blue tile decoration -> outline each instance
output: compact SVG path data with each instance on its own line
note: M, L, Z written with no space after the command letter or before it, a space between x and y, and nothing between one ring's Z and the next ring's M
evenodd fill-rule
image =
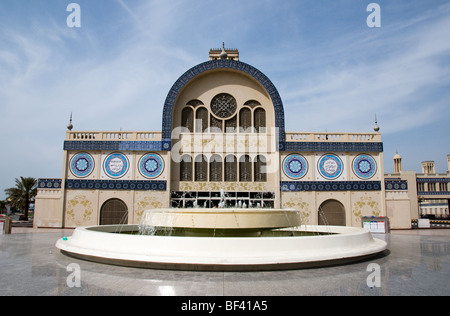
M61 187L62 179L38 179L38 188L41 189L61 189Z
M408 190L408 184L407 180L393 179L385 179L385 185L386 191L396 190Z
M376 162L372 156L366 154L362 154L354 158L353 165L353 171L359 178L364 180L372 178L375 174L377 170L377 166Z
M296 192L329 191L381 191L381 181L334 181L330 182L324 181L280 181L281 192Z
M450 183L450 178L417 178L417 183Z
M116 151L120 150L125 151L171 151L171 138L160 141L78 141L72 140L64 142L63 150L82 150L86 151L91 150L105 150ZM346 152L350 153L371 152L383 152L383 142L283 142L284 150L279 151L314 152Z
M75 155L71 159L70 163L70 167L69 167L72 174L78 177L85 177L89 175L93 171L94 167L94 160L90 154L86 153L79 153Z
M187 83L195 77L207 71L218 69L231 69L243 72L251 76L256 80L264 87L271 98L275 112L275 126L278 127L279 134L278 145L278 151L285 151L285 130L284 107L280 96L276 88L267 76L254 67L242 62L233 60L212 60L197 65L185 72L173 85L166 98L163 111L162 128L163 150L170 150L172 127L172 114L175 102L178 95Z
M334 154L327 154L325 155L324 155L319 159L317 168L319 172L320 175L326 179L329 180L337 179L343 172L344 166L342 161L339 156L338 156Z
M283 167L283 171L285 175L294 180L296 180L300 179L305 176L308 170L308 165L307 160L301 155L297 154L293 154L288 156L284 159L282 167Z
M113 153L109 155L108 155L103 164L104 170L107 175L112 178L119 178L125 175L129 168L129 163L128 159L124 154L120 153Z
M126 151L161 151L163 148L163 141L64 141L64 150L95 150Z
M138 163L140 173L145 177L151 179L156 178L161 175L164 169L164 163L163 159L157 154L151 153L145 155L140 159L139 164Z
M450 191L418 191L417 194L420 195L439 196L448 195L450 198Z
M68 179L65 184L67 189L88 190L123 190L152 191L167 191L167 181L145 180L96 180L74 179Z
M291 151L314 152L345 152L349 153L372 152L383 152L383 142L285 142L285 151Z

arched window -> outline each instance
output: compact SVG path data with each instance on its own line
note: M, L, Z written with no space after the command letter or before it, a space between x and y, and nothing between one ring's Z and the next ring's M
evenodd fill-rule
M195 99L192 100L187 103L187 105L190 105L195 108L196 107L200 105L204 105L204 103L202 101Z
M118 199L110 199L103 204L100 210L100 225L107 225L128 224L128 210L126 204L122 200Z
M225 177L225 181L228 182L236 182L237 180L237 160L235 156L233 155L227 155L225 159L225 173L224 171Z
M263 182L267 181L266 164L266 158L262 155L258 155L255 160L254 163L254 181L257 182Z
M195 160L195 181L207 181L207 161L205 156L203 155L198 155Z
M192 181L192 159L190 155L183 155L181 159L180 166L180 181Z
M246 102L243 104L252 108L254 108L261 105L261 103L255 100L250 100Z
M241 109L239 113L239 126L240 132L250 132L251 128L251 110L248 108L245 107Z
M218 119L212 115L210 115L210 122L211 126L210 131L214 133L218 133L222 132L222 128L223 122L221 119Z
M342 203L336 200L328 200L323 202L319 208L318 213L318 221L319 225L346 226L346 220L345 209Z
M193 130L193 112L192 108L188 107L185 107L182 111L182 119L181 126L186 128L190 131L192 132Z
M264 109L262 108L258 108L254 110L254 125L256 132L261 133L267 132L266 131L266 113Z
M252 180L252 169L250 157L247 155L245 155L240 158L239 163L239 181L242 182L251 182Z
M200 133L205 131L208 127L208 111L206 108L202 107L201 107L196 110L196 125L195 132L199 132Z
M225 121L225 132L228 133L234 133L236 132L237 124L237 115L236 115L230 119Z
M210 159L210 167L209 172L210 176L209 177L211 182L221 182L222 180L222 158L218 155L213 155Z

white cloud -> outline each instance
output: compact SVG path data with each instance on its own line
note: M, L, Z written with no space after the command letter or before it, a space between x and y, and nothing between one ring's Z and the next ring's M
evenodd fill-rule
M450 69L448 65L448 58L450 50L450 43L443 34L450 28L450 20L444 18L432 21L406 37L402 31L396 34L393 28L388 42L395 43L396 38L401 44L391 48L384 49L386 42L382 37L366 44L365 50L370 49L386 54L350 64L326 66L308 78L301 77L286 88L283 97L287 112L294 114L287 116L287 128L312 130L316 129L364 131L372 127L374 113L382 118L383 132L390 133L423 126L441 118L440 114L444 106L441 101L432 97L433 88L450 85ZM338 58L345 59L345 55L351 56L354 44L347 46L341 41Z

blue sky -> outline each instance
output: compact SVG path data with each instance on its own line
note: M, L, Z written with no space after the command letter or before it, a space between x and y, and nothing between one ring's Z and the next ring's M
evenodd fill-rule
M63 140L71 111L75 130L161 130L161 115L165 98L173 83L188 69L208 59L209 48L219 48L224 41L227 47L239 49L241 61L251 64L266 74L279 90L285 107L287 131L371 132L377 115L384 143L385 172L392 172L392 159L397 149L403 157L403 169L420 171L420 161L435 160L438 172L447 172L446 155L450 153L450 44L448 32L450 28L450 2L437 0L423 1L413 0L377 1L381 9L381 28L369 28L366 23L368 1L360 0L309 1L289 0L230 0L226 2L199 0L144 1L108 0L87 1L41 0L28 1L0 0L0 140L2 152L0 156L0 198L4 198L3 190L14 185L14 179L20 176L30 176L38 178L60 178L62 174ZM65 8L73 1L81 6L81 28L69 28L65 22L69 14Z

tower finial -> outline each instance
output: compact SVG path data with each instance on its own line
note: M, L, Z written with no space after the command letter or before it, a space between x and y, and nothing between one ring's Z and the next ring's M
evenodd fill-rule
M225 49L224 43L223 41L222 52L220 54L220 58L223 59L227 59L228 55Z
M379 132L380 128L378 125L376 113L375 116L375 123L374 130L375 132Z
M72 121L72 112L71 112L69 124L67 127L67 128L70 132L73 128Z

